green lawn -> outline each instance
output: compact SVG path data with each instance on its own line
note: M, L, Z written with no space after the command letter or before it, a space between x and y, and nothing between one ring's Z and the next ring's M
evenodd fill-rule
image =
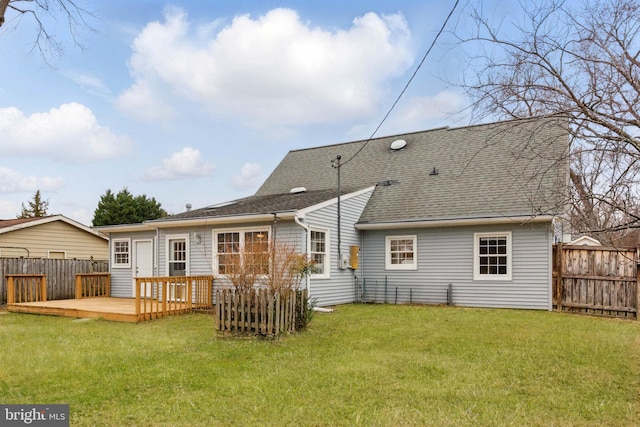
M640 322L622 321L545 312L386 305L341 305L334 314L315 314L308 331L276 340L224 338L215 335L212 316L199 313L135 324L6 313L0 315L0 403L69 403L72 426L96 426L325 425L395 426L400 425L588 425L627 426L640 424Z

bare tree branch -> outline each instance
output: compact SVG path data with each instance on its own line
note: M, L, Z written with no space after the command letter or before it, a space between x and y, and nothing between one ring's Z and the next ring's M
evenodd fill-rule
M468 56L471 73L462 84L473 101L474 120L523 118L534 116L558 116L568 120L571 137L571 189L568 201L573 230L577 233L594 233L600 236L629 228L640 228L640 36L640 0L587 0L580 9L572 9L561 0L535 0L521 3L524 19L507 29L502 22L495 25L476 7L469 15L475 24L472 29L457 30L457 37L463 47L475 53Z
M15 25L23 25L23 17L30 17L35 25L35 35L32 50L38 50L45 59L50 56L59 56L63 54L64 44L56 34L54 29L60 21L65 21L67 25L69 34L75 46L82 48L79 30L84 29L93 30L89 21L96 16L81 5L81 0L0 0L0 26L8 24L7 16L10 10L13 16L9 19L15 20Z

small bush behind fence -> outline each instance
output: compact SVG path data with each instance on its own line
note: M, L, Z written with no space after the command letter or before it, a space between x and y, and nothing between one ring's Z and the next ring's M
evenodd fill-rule
M231 288L218 288L215 293L215 301L216 331L271 336L286 332L292 332L303 329L307 324L309 317L309 311L307 291L299 289L290 289L272 290L261 288L238 290Z

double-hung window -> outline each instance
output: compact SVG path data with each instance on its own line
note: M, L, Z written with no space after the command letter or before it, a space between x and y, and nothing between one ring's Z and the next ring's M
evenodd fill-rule
M310 256L311 260L314 264L315 270L312 274L313 277L320 278L330 278L329 258L329 230L312 228L310 231Z
M129 238L125 239L112 239L112 267L117 268L127 268L131 266L130 258L131 242Z
M187 271L187 241L186 237L174 238L169 236L167 245L168 249L168 270L169 276L185 276Z
M494 233L474 233L474 280L512 280L511 236L511 232L498 232Z
M268 229L261 228L257 229L237 230L226 230L214 231L214 262L217 267L217 273L221 275L236 274L240 268L246 269L253 274L265 275L269 273L269 233Z
M407 235L405 236L386 236L385 267L388 270L417 270L417 235Z

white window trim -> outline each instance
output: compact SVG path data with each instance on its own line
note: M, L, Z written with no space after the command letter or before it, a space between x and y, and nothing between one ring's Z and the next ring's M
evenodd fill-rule
M112 244L110 249L111 253L111 268L131 268L132 256L132 246L130 238L115 238L111 240ZM128 263L115 263L115 242L128 242Z
M175 234L171 235L165 235L165 275L169 276L170 249L170 240L184 239L186 243L186 261L186 268L185 275L188 276L190 275L190 245L189 234Z
M220 277L226 277L227 275L219 273L219 266L217 249L218 245L217 234L222 233L241 233L240 241L241 249L244 247L244 233L249 232L258 232L262 231L267 233L270 242L272 238L272 230L270 226L254 226L252 227L242 227L232 228L216 229L212 230L212 239L213 243L212 250L212 263L214 275Z
M474 252L473 267L474 275L473 280L480 281L512 281L512 232L484 232L482 233L474 233ZM485 237L506 237L507 243L507 274L503 275L499 274L480 274L479 249L479 239Z
M418 251L417 242L417 235L395 235L391 236L386 236L385 243L385 270L417 270ZM409 264L391 264L391 240L406 240L411 238L413 241L413 263Z
M48 250L47 253L47 257L48 259L52 259L51 257L51 253L61 253L63 254L63 258L60 259L68 259L67 256L67 251L65 250Z
M320 274L311 274L309 278L318 279L330 279L331 264L330 243L330 229L326 228L312 226L309 230L308 238L311 239L311 231L321 232L325 233L325 252L324 269L324 273Z

